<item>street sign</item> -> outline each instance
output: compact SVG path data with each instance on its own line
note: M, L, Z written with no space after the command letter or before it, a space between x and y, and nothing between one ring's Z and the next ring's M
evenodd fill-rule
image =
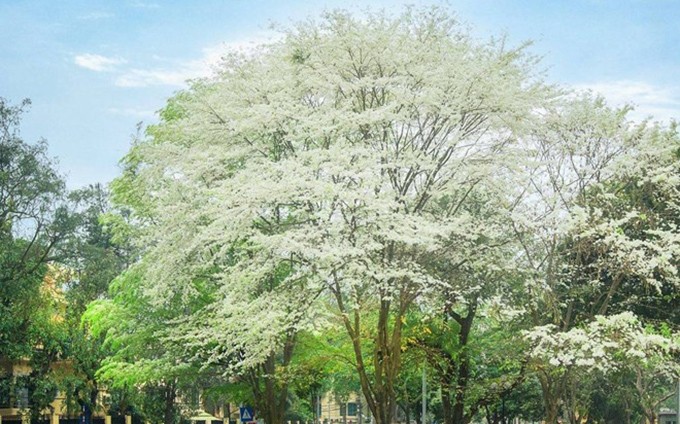
M254 420L254 415L253 408L249 406L244 406L246 407L241 407L239 408L240 416L240 421L243 423L250 422Z

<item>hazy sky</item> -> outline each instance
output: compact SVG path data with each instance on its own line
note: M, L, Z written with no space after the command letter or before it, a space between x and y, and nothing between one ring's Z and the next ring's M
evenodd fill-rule
M118 174L117 163L127 150L138 121L154 122L155 113L174 92L184 87L186 79L206 76L225 50L264 41L272 37L271 23L285 24L315 16L328 9L343 8L360 12L365 6L397 10L404 4L445 4L457 13L480 40L506 33L514 44L530 39L536 43L529 50L543 57L542 65L547 71L549 81L563 85L598 90L616 105L629 101L638 105L637 117L652 115L664 121L680 115L680 0L462 0L445 3L430 1L352 1L198 0L192 1L128 0L38 1L0 0L0 96L16 103L28 96L34 103L23 119L22 134L27 141L47 138L52 156L57 156L71 188L97 182L108 182Z

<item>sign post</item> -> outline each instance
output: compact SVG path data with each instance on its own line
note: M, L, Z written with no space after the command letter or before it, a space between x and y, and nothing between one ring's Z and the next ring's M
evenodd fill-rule
M239 407L240 417L241 424L248 423L255 421L253 408L249 406L242 406L244 407Z

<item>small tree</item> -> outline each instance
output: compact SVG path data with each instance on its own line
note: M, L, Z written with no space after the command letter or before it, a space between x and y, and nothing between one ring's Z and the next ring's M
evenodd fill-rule
M648 305L662 304L671 309L677 298L662 295L678 285L677 263L679 255L677 239L677 215L667 212L677 207L678 139L675 125L665 126L646 122L634 124L626 119L629 108L615 109L607 107L603 100L587 95L548 112L544 122L526 141L531 158L527 163L525 201L517 208L513 228L523 249L516 259L524 263L530 277L525 284L529 294L529 315L535 325L552 324L562 332L587 325L599 316L633 310L653 318ZM571 404L572 421L577 419L576 404L589 398L587 393L573 393L576 377L538 370L537 375L543 388L547 422L556 423L561 405Z
M580 380L597 378L598 373L604 375L615 372L631 372L635 377L635 388L637 392L637 400L650 424L656 423L656 409L665 398L659 392L672 383L680 374L680 366L677 362L676 357L679 347L676 335L671 337L655 333L649 329L643 328L638 319L630 312L607 317L599 316L583 328L574 328L566 332L557 330L555 326L538 327L527 333L527 337L533 344L531 356L540 376L548 377L555 386L550 388L552 396L565 402L566 413L570 423L580 423L588 414L588 405L583 403L583 393L579 391ZM548 399L545 392L543 397Z

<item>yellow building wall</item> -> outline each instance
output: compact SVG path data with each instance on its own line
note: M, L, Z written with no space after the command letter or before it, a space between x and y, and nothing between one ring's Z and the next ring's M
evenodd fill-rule
M0 375L19 377L28 375L31 371L31 367L28 360L9 361L2 359L0 362ZM59 392L54 400L49 407L41 412L45 415L50 415L52 410L56 416L66 417L68 413L65 402L66 398L64 393ZM18 408L0 408L0 424L20 421L26 412ZM52 364L52 370L58 373L67 374L71 372L71 361L60 361ZM93 417L103 417L106 415L101 411L94 410Z
M343 403L334 393L329 392L320 397L320 421L330 423L345 423L345 416L343 416L343 410L346 414L346 420L347 424L357 424L359 421L359 416L360 410L364 417L362 422L366 424L370 422L369 413L368 409L365 404L361 405L361 397L357 394L350 394Z

